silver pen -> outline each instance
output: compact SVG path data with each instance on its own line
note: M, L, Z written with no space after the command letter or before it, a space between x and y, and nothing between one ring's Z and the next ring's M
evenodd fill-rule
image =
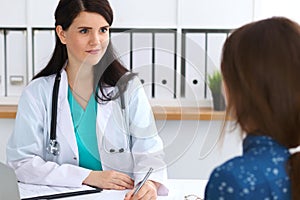
M139 185L135 190L133 194L133 196L138 193L138 192L148 179L153 170L153 169L151 166L149 170L147 173L144 178L139 184Z

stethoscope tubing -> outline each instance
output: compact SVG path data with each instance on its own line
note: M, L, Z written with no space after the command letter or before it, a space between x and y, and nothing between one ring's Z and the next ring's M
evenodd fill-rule
M56 139L56 135L57 117L57 108L58 100L59 86L61 78L61 75L59 71L56 75L53 89L52 100L51 119L50 139L47 147L46 148L46 149L49 154L53 154L54 156L58 156L60 153L60 146Z
M55 81L53 89L52 100L52 106L51 121L50 138L50 140L56 140L56 135L57 117L57 108L58 100L59 86L61 78L61 76L60 72L58 72L55 78Z

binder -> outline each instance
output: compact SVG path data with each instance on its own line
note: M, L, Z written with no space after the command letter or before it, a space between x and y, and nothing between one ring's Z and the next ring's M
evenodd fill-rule
M209 33L207 36L207 61L208 65L207 66L207 75L212 73L216 70L220 70L221 60L222 51L223 45L227 37L227 34L225 33ZM209 90L208 85L206 85L207 89L207 99L212 99L211 91Z
M150 33L133 33L132 36L133 39L132 44L133 47L132 52L132 71L138 73L138 75L142 82L144 87L144 89L148 98L152 98L152 85L153 81L152 80L153 77L152 72L153 74L152 65L152 34Z
M207 54L209 58L208 60L209 62L208 68L208 72L221 69L220 68L221 60L222 49L225 41L227 37L227 34L225 33L209 33L207 36Z
M192 101L205 99L205 58L205 33L187 33L185 38L186 50L185 59L184 57L185 63L185 83L184 81L185 89L185 98Z
M38 73L42 68L44 68L50 59L55 46L55 31L53 30L33 30L33 71L34 75Z
M130 70L130 33L128 32L121 32L117 33L113 32L111 34L111 41L116 52L118 58L126 68Z
M7 48L6 51L6 68L7 72L6 77L7 91L7 96L20 96L21 93L26 84L27 80L26 81L27 60L26 55L27 57L26 35L26 30L7 30L6 41Z
M175 35L172 33L155 33L155 41L154 74L154 97L158 99L167 100L173 99L176 96L175 91L176 91L175 87L176 73L175 58L176 54L175 43Z
M4 97L5 95L5 56L4 51L5 53L4 44L4 30L0 30L0 97Z

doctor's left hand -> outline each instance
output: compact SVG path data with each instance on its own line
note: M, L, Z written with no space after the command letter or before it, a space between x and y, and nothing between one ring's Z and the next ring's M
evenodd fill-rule
M88 176L83 182L83 184L93 186L104 189L112 189L117 190L132 189L134 186L134 182L131 178L131 177L126 174L119 172L111 170L106 170L108 171L91 171L91 172Z
M127 193L124 199L125 200L156 200L157 198L157 190L160 185L160 183L157 183L153 181L149 180L145 182L145 183L138 192L134 195L133 195L135 188Z

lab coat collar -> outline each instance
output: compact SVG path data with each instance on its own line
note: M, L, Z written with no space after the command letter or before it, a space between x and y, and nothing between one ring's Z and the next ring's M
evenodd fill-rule
M105 94L109 96L113 94L113 92L115 89L115 87L111 86L105 84L103 89Z

